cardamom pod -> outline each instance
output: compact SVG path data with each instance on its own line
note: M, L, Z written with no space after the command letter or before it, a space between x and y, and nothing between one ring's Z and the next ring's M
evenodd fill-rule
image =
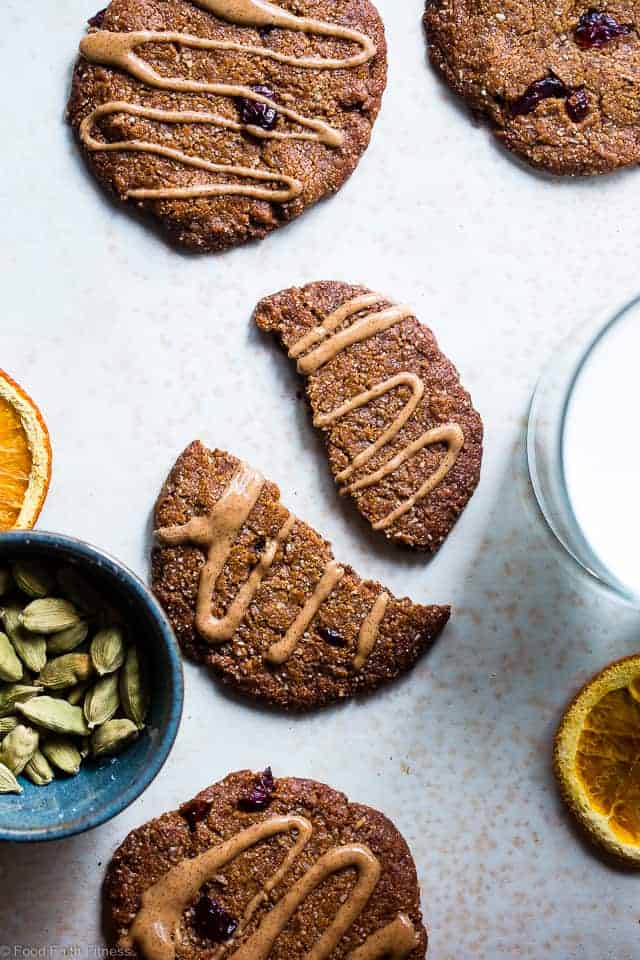
M86 640L88 633L88 623L84 620L80 620L78 623L66 629L49 636L47 642L47 650L50 655L56 655L70 652L74 650Z
M35 633L54 634L67 629L77 624L80 618L76 609L70 602L59 598L48 597L34 600L25 608L21 616L22 625L31 632Z
M74 706L79 705L84 701L85 695L90 686L90 681L85 681L78 684L66 693L65 697L68 702Z
M11 589L13 582L10 570L6 567L0 565L0 596L4 596Z
M150 699L146 666L136 647L132 646L128 650L125 662L120 674L120 699L123 710L127 718L133 722L140 730L144 727Z
M42 745L42 751L49 762L58 769L69 775L74 775L78 773L82 760L81 754L74 743L65 737L58 736L47 738Z
M19 723L4 739L0 748L0 762L10 769L16 776L20 774L38 748L39 736L35 730Z
M47 652L46 640L43 636L29 633L20 623L21 609L18 605L11 605L2 609L0 616L6 632L16 652L26 667L34 673L39 673L46 664Z
M12 793L21 794L23 789L16 779L14 774L2 763L0 763L0 794L7 794Z
M94 730L91 739L92 754L96 757L109 756L119 752L133 740L137 738L139 733L135 723L127 719L114 719L106 722Z
M24 773L32 783L38 786L45 786L52 782L54 778L54 773L45 755L38 748L24 768Z
M87 735L89 731L81 707L71 705L67 701L47 696L42 696L16 705L17 711L28 720L38 726L56 733L82 736Z
M120 704L119 691L119 680L117 674L110 674L101 678L88 692L84 701L84 715L90 729L100 725L111 719L117 711Z
M0 632L0 680L13 683L23 678L23 666L6 634Z
M88 679L93 669L89 654L69 653L56 658L50 661L41 672L38 679L40 684L45 687L54 690L64 690Z
M17 726L19 722L17 717L13 716L6 717L0 718L0 738L5 736L13 730Z
M18 588L29 597L36 598L46 597L54 588L55 580L54 576L46 566L36 561L26 560L18 560L12 567L13 578Z
M16 683L6 686L0 690L0 717L6 717L15 713L18 702L28 701L43 692L43 687L35 685L23 684Z
M125 649L122 631L117 627L112 627L100 631L96 634L91 643L90 652L94 667L100 676L112 673L117 670L123 665L125 658Z

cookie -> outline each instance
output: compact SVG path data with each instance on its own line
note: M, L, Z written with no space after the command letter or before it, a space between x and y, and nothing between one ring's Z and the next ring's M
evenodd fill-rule
M156 541L152 559L153 589L172 623L183 652L194 660L209 665L220 679L247 696L285 709L306 710L372 690L408 671L444 628L451 612L447 606L419 606L406 599L396 599L378 583L363 580L347 565L335 561L329 544L309 526L296 518L280 503L280 489L246 464L222 451L211 451L196 441L178 459L161 493L155 509Z
M291 220L324 196L337 191L353 171L368 144L386 82L386 46L382 21L368 0L283 0L278 4L259 0L116 0L91 20L73 76L67 115L94 176L113 196L150 216L172 243L198 251L220 250L260 237Z
M396 960L425 960L427 944L415 866L405 840L386 816L369 807L349 802L345 795L315 781L290 778L273 780L269 769L256 777L249 771L238 772L201 792L191 801L131 832L116 852L108 868L104 890L109 939L119 956L152 960L194 960L226 957L230 960Z
M317 282L302 288L292 288L261 300L254 315L258 327L275 335L306 378L306 388L314 419L325 440L331 470L342 492L350 496L362 515L391 541L432 552L439 548L475 490L481 471L483 424L450 361L441 353L432 332L416 320L413 311L365 288L336 282Z
M582 2L503 0L431 0L427 4L425 18L431 61L451 88L465 100L474 111L488 119L496 136L512 151L533 165L557 174L600 174L640 161L640 116L637 109L640 48L636 26L640 18L640 4L634 0L614 0L598 7Z

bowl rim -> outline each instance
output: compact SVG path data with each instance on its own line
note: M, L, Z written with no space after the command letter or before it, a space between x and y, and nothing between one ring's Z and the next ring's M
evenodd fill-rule
M24 530L0 532L0 549L11 544L40 544L53 550L69 552L99 565L126 582L127 586L140 602L146 606L157 627L167 652L170 665L170 682L171 705L168 719L148 763L140 776L115 799L103 806L92 815L74 821L72 825L13 830L0 827L0 841L27 842L56 840L79 835L102 825L129 807L149 786L161 771L175 742L183 712L184 686L182 659L172 626L156 598L141 578L122 562L107 552L79 538L47 531Z

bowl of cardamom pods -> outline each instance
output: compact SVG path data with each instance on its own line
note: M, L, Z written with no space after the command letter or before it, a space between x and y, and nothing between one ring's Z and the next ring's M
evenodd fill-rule
M57 839L82 832L108 821L141 795L162 768L175 740L182 712L183 686L181 659L172 628L151 592L136 575L106 553L81 541L49 532L17 532L0 534L0 840L27 841Z

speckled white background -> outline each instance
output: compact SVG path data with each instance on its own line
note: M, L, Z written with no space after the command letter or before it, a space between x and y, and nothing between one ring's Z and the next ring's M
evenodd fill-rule
M425 62L420 0L379 0L391 47L389 86L370 150L343 191L264 243L218 256L194 258L168 250L154 235L105 201L79 161L62 118L72 59L92 0L29 3L3 0L0 11L2 151L0 235L3 253L0 364L31 391L47 416L55 451L55 476L41 526L83 537L111 551L145 575L150 510L161 482L178 452L196 436L244 457L281 484L285 502L334 541L338 557L417 600L452 602L456 614L441 641L409 678L369 700L300 720L269 715L226 698L195 666L186 666L186 708L180 735L166 768L140 801L108 825L84 836L51 845L0 848L0 958L29 958L28 946L72 947L84 958L99 945L99 888L106 860L129 829L174 806L232 769L247 766L322 779L386 811L407 836L418 863L433 960L496 960L519 957L592 960L631 960L640 956L640 877L607 868L577 837L560 808L550 770L550 743L561 708L575 688L606 661L640 648L639 615L600 595L554 546L533 505L523 455L525 418L533 385L550 350L577 323L618 303L638 282L640 171L582 182L556 182L522 169L473 124L439 85ZM328 278L361 281L415 306L459 368L486 423L486 454L481 487L449 541L431 564L381 543L338 499L285 357L250 326L251 310L259 297L289 285Z

